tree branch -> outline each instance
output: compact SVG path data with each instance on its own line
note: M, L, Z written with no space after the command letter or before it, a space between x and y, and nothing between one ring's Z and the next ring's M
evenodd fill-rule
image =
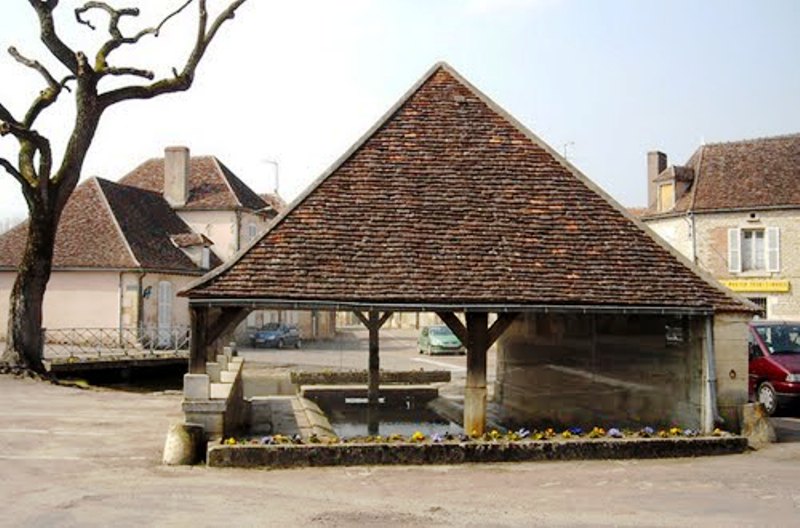
M30 4L35 11L40 21L40 39L55 57L74 75L78 75L78 63L74 51L65 44L56 33L52 12L58 6L59 0L28 0Z
M38 116L43 110L53 104L57 99L64 85L72 76L67 76L64 80L60 82L56 80L46 67L39 62L28 58L23 55L13 46L8 49L8 53L19 63L36 71L44 78L48 85L46 89L41 92L31 105L23 121L22 125L27 128L31 127Z
M23 177L13 164L11 164L8 160L4 158L0 158L0 166L1 166L22 185L25 185L25 181Z
M138 8L131 8L115 9L105 2L97 1L86 2L83 6L75 9L75 16L79 23L86 25L94 30L95 28L90 21L84 19L83 15L94 9L103 10L109 17L108 33L112 36L99 50L96 55L95 62L96 69L101 70L106 66L109 54L124 44L134 45L142 38L148 35L158 36L164 25L171 19L183 11L193 0L186 0L181 6L166 16L158 25L141 30L135 35L131 37L125 37L119 28L120 19L124 16L138 17L140 12Z
M148 85L136 85L119 88L100 95L99 100L102 109L122 101L136 99L149 99L163 94L187 90L192 84L196 68L210 43L224 22L233 18L236 11L247 0L235 0L225 8L208 28L208 17L205 0L198 0L198 28L195 44L182 70L170 79L162 79ZM185 8L189 1L180 8Z
M115 76L123 76L128 75L140 77L150 80L154 79L155 75L152 71L128 67L107 67L102 72L103 74Z

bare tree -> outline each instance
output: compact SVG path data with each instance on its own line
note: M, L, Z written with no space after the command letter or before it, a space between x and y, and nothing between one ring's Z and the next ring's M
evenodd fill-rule
M26 245L11 294L6 348L0 360L10 368L45 373L42 360L43 340L41 331L43 298L51 273L55 237L62 212L80 177L83 164L103 113L110 107L123 101L148 99L165 94L187 90L192 84L197 66L220 28L246 0L232 0L215 19L209 20L206 0L186 0L156 25L127 37L119 27L121 18L139 16L137 8L115 8L103 1L88 1L73 11L77 22L95 30L88 16L92 11L102 13L108 18L108 39L99 47L92 61L83 52L74 50L59 37L54 16L60 0L27 0L38 17L40 39L58 63L64 75L56 75L42 63L27 57L12 46L8 51L15 61L41 74L47 86L34 99L24 116L19 120L0 102L0 136L14 138L18 145L16 163L0 157L0 166L20 183L29 213ZM173 69L173 76L156 80L153 71L127 66L111 66L109 59L113 52L125 46L133 46L147 36L157 37L166 23L194 3L198 6L197 30L194 45L181 70ZM73 92L75 116L63 156L58 165L54 159L50 140L36 129L37 118L57 101L64 91ZM140 79L128 85L101 90L98 83L108 77Z

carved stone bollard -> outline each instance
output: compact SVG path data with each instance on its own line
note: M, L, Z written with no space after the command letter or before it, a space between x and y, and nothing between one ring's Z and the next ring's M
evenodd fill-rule
M181 423L170 426L164 446L163 457L163 464L168 465L191 465L196 464L202 461L204 457L204 452L206 447L205 432L202 426L197 424L192 424Z

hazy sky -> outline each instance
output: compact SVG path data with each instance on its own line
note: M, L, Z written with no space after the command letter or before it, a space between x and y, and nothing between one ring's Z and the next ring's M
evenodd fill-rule
M735 1L425 0L250 0L218 36L200 68L194 88L189 93L121 105L106 113L83 174L117 180L145 159L162 155L165 145L188 145L194 154L215 154L258 192L274 188L274 160L280 167L280 194L291 200L340 156L435 62L443 59L557 150L567 149L569 159L625 206L645 204L645 152L663 149L674 163L683 163L699 144L800 132L800 1ZM111 63L151 67L164 74L182 63L192 36L193 9L141 47L140 54L122 53ZM56 68L38 42L36 21L26 1L4 2L0 16L0 50L12 45ZM20 114L43 84L39 77L4 55L0 57L0 100ZM100 34L75 25L71 9L82 3L62 0L58 22L70 44L89 53ZM17 184L0 171L0 217L23 215L26 210ZM142 7L141 21L125 26L134 30L182 1L111 2ZM60 153L69 105L61 104L40 130L54 138ZM12 138L0 138L0 155L11 156Z

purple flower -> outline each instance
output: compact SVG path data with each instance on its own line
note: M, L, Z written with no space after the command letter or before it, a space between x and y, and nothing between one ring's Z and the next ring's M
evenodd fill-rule
M655 433L654 429L648 426L645 426L641 431L643 435L647 436L651 436Z
M271 436L265 436L261 438L260 443L263 445L272 445L276 442L274 442L274 438Z
M607 432L607 436L610 437L615 438L619 438L623 437L623 435L618 428L610 428Z
M443 441L443 437L439 434L435 434L431 437L431 441L434 443L440 443Z
M531 433L529 429L521 428L517 431L517 435L522 439L529 437Z
M579 435L583 434L583 432L582 428L578 427L574 427L569 429L569 432L573 435L579 436Z

